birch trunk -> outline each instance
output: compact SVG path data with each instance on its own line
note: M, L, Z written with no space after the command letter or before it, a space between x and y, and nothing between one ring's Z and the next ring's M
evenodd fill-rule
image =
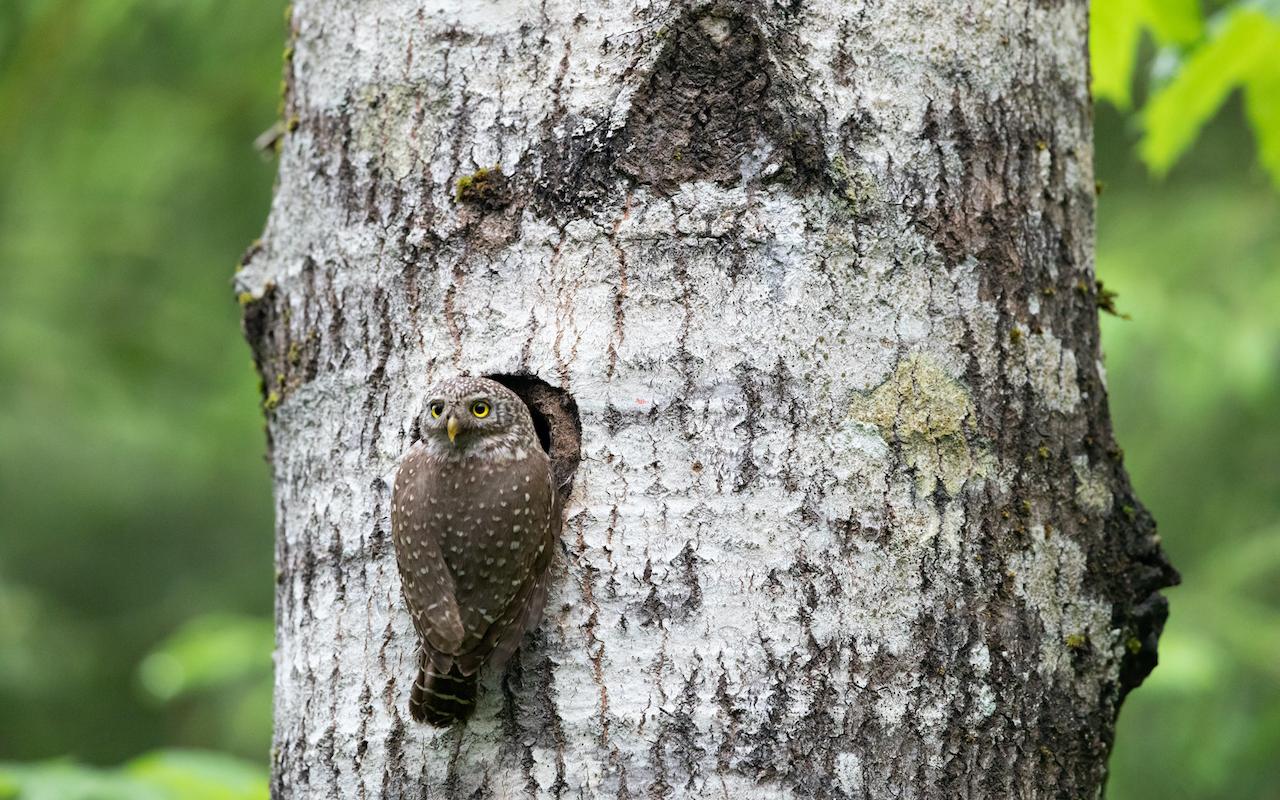
M237 275L248 336L262 375L277 506L277 636L273 796L281 798L930 798L1095 797L1102 791L1119 701L1151 669L1166 607L1157 590L1176 579L1126 478L1108 420L1092 260L1094 197L1085 0L886 0L785 2L297 0L291 19L280 177L266 232ZM427 387L454 373L515 375L564 401L550 432L559 470L574 479L546 617L507 670L484 680L478 713L466 728L440 732L411 723L406 709L416 650L389 543L385 476L410 444Z

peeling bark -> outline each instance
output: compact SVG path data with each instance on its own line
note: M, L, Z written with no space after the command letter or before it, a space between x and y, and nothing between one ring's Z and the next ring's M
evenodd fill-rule
M818 798L1097 797L1121 700L1153 668L1166 606L1158 590L1174 582L1150 517L1133 495L1108 421L1092 261L1094 193L1084 0L795 2L561 3L298 0L292 16L280 178L266 233L237 274L247 333L262 379L277 503L277 655L273 797L633 797ZM569 514L545 620L504 673L486 676L477 713L466 728L440 732L412 724L406 706L416 647L390 551L383 480L416 436L414 421L431 383L458 372L498 375L540 394Z

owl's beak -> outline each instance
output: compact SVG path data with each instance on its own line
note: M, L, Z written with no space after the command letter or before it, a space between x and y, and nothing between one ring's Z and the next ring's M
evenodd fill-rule
M460 428L460 424L456 416L451 414L447 420L446 427L451 443L456 443L456 436Z

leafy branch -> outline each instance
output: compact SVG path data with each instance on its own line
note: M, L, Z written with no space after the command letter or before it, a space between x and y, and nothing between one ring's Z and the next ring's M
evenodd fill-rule
M1133 106L1132 90L1144 34L1150 36L1159 52L1150 65L1151 90L1144 107L1138 111L1143 133L1138 153L1151 170L1163 176L1187 152L1199 134L1235 90L1242 93L1246 118L1257 140L1259 160L1275 184L1280 188L1280 2L1235 2L1224 5L1205 20L1198 0L1096 0L1092 6L1091 43L1094 96L1126 111Z

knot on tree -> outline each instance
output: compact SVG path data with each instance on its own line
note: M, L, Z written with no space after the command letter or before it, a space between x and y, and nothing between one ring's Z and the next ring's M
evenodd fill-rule
M512 196L508 178L497 166L490 168L482 168L471 174L459 179L456 186L455 197L456 202L474 207L484 211L498 211L512 202Z
M786 65L797 46L783 36L771 36L753 11L722 3L689 10L653 34L652 53L636 81L621 123L580 126L585 132L550 143L537 188L542 207L551 216L577 216L618 197L637 184L668 193L689 182L704 181L725 185L784 183L798 194L818 189L843 193L848 179L829 162L823 142L820 112L804 97L803 81L792 76Z
M798 108L791 94L792 81L788 79L764 30L753 17L731 9L714 7L688 12L659 34L662 48L647 78L633 97L627 123L616 139L617 169L639 183L667 188L698 179L731 185L747 181L781 181L806 185L822 175L826 166L815 120Z

